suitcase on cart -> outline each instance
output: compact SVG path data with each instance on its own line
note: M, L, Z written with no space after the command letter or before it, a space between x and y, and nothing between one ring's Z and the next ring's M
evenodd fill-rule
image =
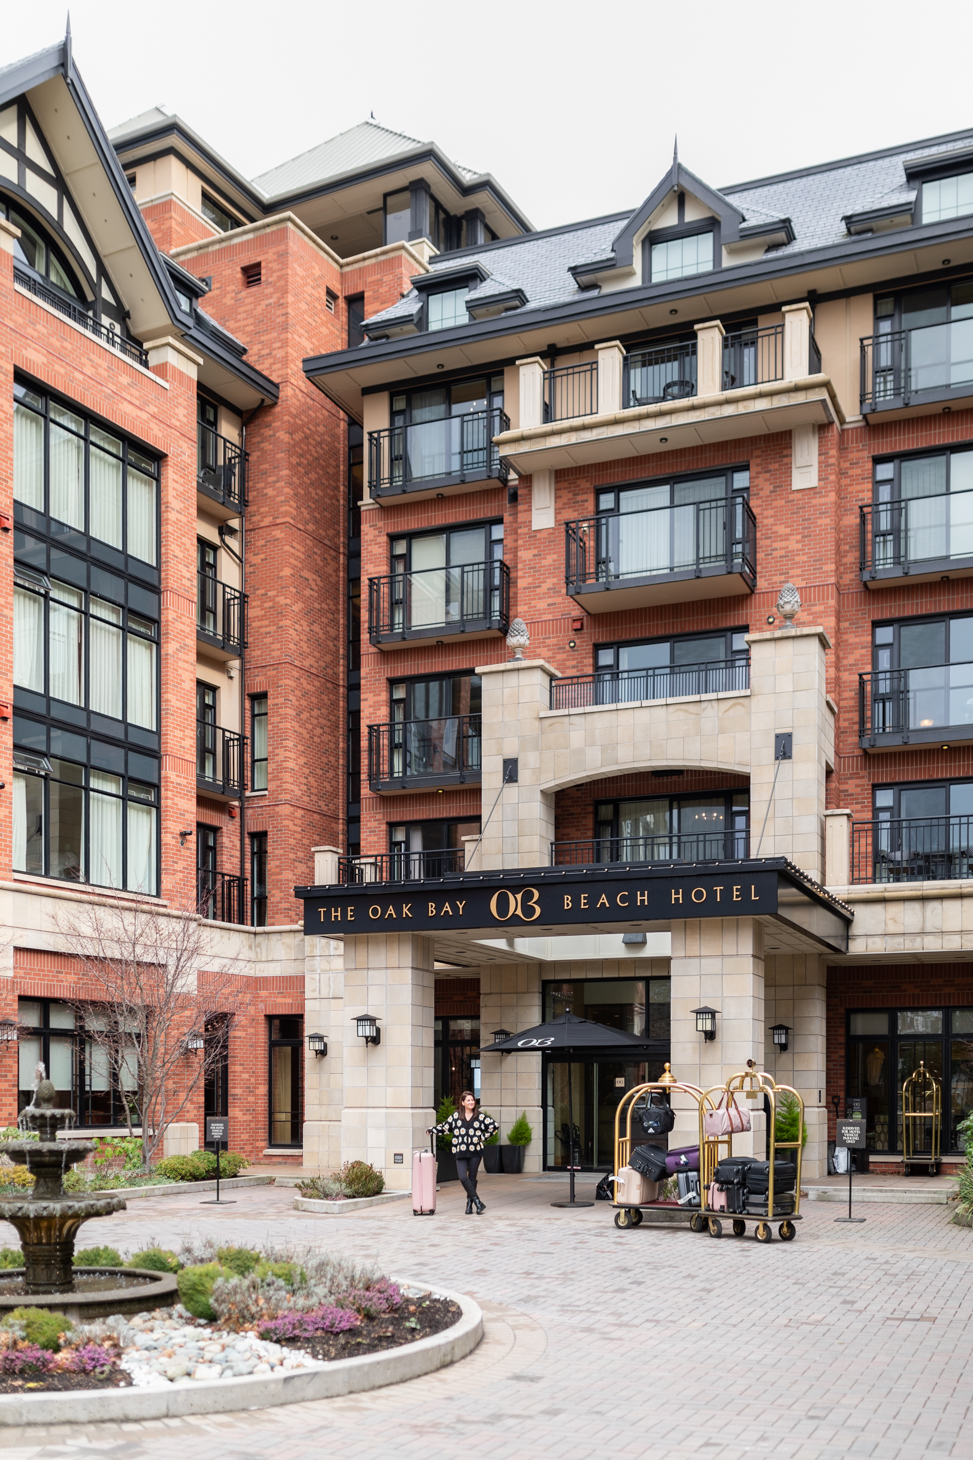
M796 1187L797 1172L795 1163L785 1160L776 1160L774 1164L774 1177L775 1197L781 1192L792 1192ZM751 1194L767 1194L769 1189L769 1161L754 1161L747 1172L746 1184Z
M678 1205L688 1207L700 1207L700 1179L698 1171L679 1171L677 1175L678 1197Z
M724 1157L717 1163L714 1173L714 1180L722 1186L745 1186L748 1182L748 1172L755 1163L752 1157Z
M647 1177L654 1182L664 1179L666 1175L666 1163L667 1153L664 1148L646 1144L634 1148L631 1153L629 1164L637 1172Z
M761 1216L784 1217L792 1215L795 1209L795 1196L794 1192L778 1194L775 1190L774 1209L772 1213L768 1211L768 1193L758 1194L748 1193L746 1197L745 1210L747 1215Z
M658 1200L658 1180L652 1180L630 1166L622 1166L615 1181L614 1202L616 1206L637 1206Z
M714 1211L727 1211L727 1196L725 1191L714 1182L707 1188L707 1200L706 1204L709 1210Z
M434 1215L436 1208L436 1182L437 1166L434 1148L435 1137L431 1136L431 1150L413 1151L412 1187L413 1215Z
M666 1154L666 1171L668 1175L691 1171L698 1172L700 1168L700 1155L698 1146L670 1149Z

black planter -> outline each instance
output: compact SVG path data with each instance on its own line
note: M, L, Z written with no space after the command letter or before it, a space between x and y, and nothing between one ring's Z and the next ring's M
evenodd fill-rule
M438 1150L437 1155L437 1181L441 1183L458 1180L455 1156L449 1150Z
M483 1154L483 1169L490 1174L497 1174L502 1170L501 1159L501 1148L499 1144L484 1147Z
M525 1146L515 1146L507 1144L500 1147L503 1172L507 1174L517 1174L523 1171L525 1152Z

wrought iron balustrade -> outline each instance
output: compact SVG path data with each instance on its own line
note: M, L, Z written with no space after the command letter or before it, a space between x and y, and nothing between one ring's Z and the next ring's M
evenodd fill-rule
M948 398L951 392L970 394L973 389L973 317L862 337L860 344L860 395L862 412L905 407L928 392L936 398Z
M197 572L197 631L199 636L209 640L226 651L235 654L241 654L246 646L248 596L240 591L203 572Z
M960 732L967 738L973 738L973 663L956 663L875 672L859 675L859 733L861 738L875 744L885 737L907 743L937 742L947 733L953 738Z
M852 883L895 883L954 880L973 876L973 816L952 816L855 822L852 827Z
M907 576L911 571L935 572L941 564L944 569L957 560L973 560L973 489L887 502L874 502L860 506L860 564L863 577Z
M245 925L249 923L247 895L247 878L205 868L197 868L197 901L199 913L204 919Z
M125 357L144 367L148 364L146 352L136 341L126 338L114 324L101 322L80 305L66 298L56 290L47 286L32 274L14 263L14 278L17 286L33 295Z
M544 373L544 420L552 422L595 414L598 409L598 362L585 363L551 368Z
M496 479L505 483L508 477L507 467L493 443L493 437L509 429L509 418L499 407L430 421L417 422L368 433L368 484L373 493L387 494L482 479Z
M448 716L424 720L402 721L368 726L368 779L373 788L397 784L459 784L479 781L481 777L481 715Z
M247 506L247 478L249 453L236 443L218 434L213 427L197 422L197 485L204 493L226 506L242 511Z
M196 752L197 785L200 789L233 799L240 798L245 786L243 777L245 737L204 720L197 719Z
M365 854L354 857L342 857L338 859L338 884L350 885L429 880L453 875L465 871L465 851L460 848L422 851L398 851L382 854Z
M704 833L676 833L639 837L598 837L581 840L551 843L551 865L556 866L647 863L696 863L708 861L741 860L750 856L750 830L721 827Z
M568 594L583 590L585 584L639 580L665 575L700 576L723 572L743 574L751 586L755 585L756 521L751 508L741 496L626 513L605 514L566 523L566 580Z
M664 401L680 399L697 395L697 343L694 339L649 348L628 354L623 361L623 409Z
M569 709L603 705L607 706L675 697L741 691L749 688L749 658L740 656L729 660L628 670L605 670L582 676L564 677L550 681L550 709Z
M723 342L723 390L740 389L783 379L784 325L777 325L726 333Z
M503 561L489 561L452 567L427 569L370 579L368 598L368 625L370 640L375 643L387 640L430 637L467 632L495 630L505 633L509 625L510 570Z

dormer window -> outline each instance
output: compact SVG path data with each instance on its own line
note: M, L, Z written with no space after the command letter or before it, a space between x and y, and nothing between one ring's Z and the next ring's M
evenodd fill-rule
M656 283L691 276L710 271L714 268L714 233L710 227L705 230L674 237L662 237L650 234L647 240L648 264L648 282Z
M973 213L973 172L967 172L956 176L946 177L922 183L922 207L921 222L925 224L952 219Z
M427 330L432 331L456 327L468 323L469 319L465 301L469 291L467 285L463 287L429 294L427 300Z

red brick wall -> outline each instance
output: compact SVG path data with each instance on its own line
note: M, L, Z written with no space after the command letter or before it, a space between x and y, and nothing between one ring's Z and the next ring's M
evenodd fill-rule
M168 199L142 207L141 211L156 244L161 252L170 253L177 248L214 237L214 230L176 198Z

